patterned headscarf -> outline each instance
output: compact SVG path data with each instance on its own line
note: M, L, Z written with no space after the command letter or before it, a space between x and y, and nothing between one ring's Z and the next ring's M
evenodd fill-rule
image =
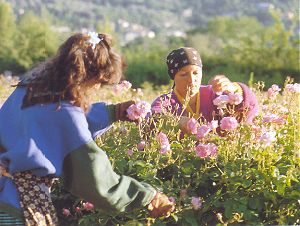
M167 57L167 61L166 62L168 67L168 71L169 75L172 80L174 79L176 73L183 67L187 65L196 65L202 67L202 63L201 58L199 54L194 48L188 47L182 47L177 49L176 49L169 53Z

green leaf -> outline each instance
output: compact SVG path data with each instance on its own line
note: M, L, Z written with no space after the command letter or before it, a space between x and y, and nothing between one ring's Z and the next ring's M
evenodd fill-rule
M248 203L248 204L251 209L260 211L262 208L262 203L261 199L255 197L253 198L249 198Z
M144 225L140 222L136 220L132 220L127 222L123 225L126 226L142 226Z
M172 213L171 216L174 220L176 222L178 222L178 216L177 215Z
M128 166L127 163L128 162L124 159L120 159L116 161L115 160L115 164L117 169L120 173L125 173L125 172Z
M243 180L242 182L242 186L245 188L247 188L251 186L252 182L249 180Z
M186 210L188 211L184 211L183 214L183 219L192 226L197 226L199 225L197 221L196 217L193 210Z
M182 164L182 168L181 168L184 174L189 174L193 172L194 172L195 168L194 165L190 162L185 162Z
M278 194L283 196L285 192L286 184L287 183L283 183L284 182L280 181L276 183L277 187L276 186Z

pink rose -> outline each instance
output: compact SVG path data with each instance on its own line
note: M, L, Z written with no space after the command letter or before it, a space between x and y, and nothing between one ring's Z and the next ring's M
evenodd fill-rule
M210 151L210 155L211 157L215 157L217 154L217 146L214 144L208 144Z
M162 132L159 132L156 137L157 140L159 144L161 149L160 148L160 152L161 154L165 154L170 150L170 146L169 141L167 135Z
M132 86L132 84L128 81L124 80L121 82L121 86L126 89L130 89Z
M202 203L200 198L198 197L192 197L191 202L191 206L192 204L193 209L197 210L201 207Z
M67 217L71 215L70 210L65 208L62 209L62 214Z
M268 92L268 97L270 98L274 98L278 95L280 90L282 90L277 86L279 85L274 84L268 89L267 94Z
M192 134L197 134L197 129L199 125L199 124L196 119L192 118L190 118L187 123L187 127L188 131Z
M220 128L223 130L233 130L237 128L238 127L238 123L236 119L233 117L225 117L221 119L220 124Z
M197 131L197 138L200 139L204 138L211 130L211 129L210 127L206 125L203 125L199 127Z
M140 151L144 150L146 143L145 141L141 141L141 142L137 144L137 149Z
M151 112L151 105L148 103L144 101L141 101L137 103L130 106L129 107L126 111L127 111L127 117L132 120L134 121L136 120L140 120L146 117L147 114Z
M219 96L213 100L213 104L217 106L218 109L226 108L228 103L229 103L229 96L227 95L221 95Z
M81 211L80 207L76 207L75 210L75 212L80 213L81 213Z
M286 123L286 120L284 116L281 116L281 117L275 114L268 114L264 116L263 119L263 123L275 123L279 125L282 125Z
M133 154L133 150L131 149L130 148L127 152L127 155L130 156Z
M208 125L212 130L217 128L218 126L218 121L216 120L212 120L212 121L208 123Z
M262 119L263 123L266 123L273 122L275 118L276 120L277 116L278 115L272 114L267 114L263 117L263 121Z
M176 201L175 197L172 197L172 196L168 198L170 202L175 203Z
M280 116L282 117L278 117L274 120L274 124L275 123L279 125L283 125L287 123L286 116Z
M269 132L264 132L260 137L259 139L262 145L262 147L265 147L263 148L270 146L272 142L276 141L276 132L274 131L267 131Z
M230 93L228 94L229 100L229 104L236 105L240 104L243 100L243 96L237 93Z
M170 150L170 145L163 145L165 146L161 146L161 148L159 152L161 153L159 154L163 154L163 155L168 153Z
M128 81L125 80L123 81L119 84L114 85L113 87L113 91L114 95L117 95L131 88L132 86L132 84Z
M158 133L156 138L159 144L161 145L165 144L169 144L169 142L168 138L166 134L162 132L160 132Z
M200 144L196 146L196 155L201 158L205 158L209 156L210 152L210 151L209 147L203 144Z
M300 93L300 84L296 83L294 84L288 84L285 86L285 90L292 93Z
M83 204L84 209L88 210L92 210L94 207L94 205L92 203L88 202L84 203Z
M195 149L196 149L195 152L196 150L196 155L201 158L212 157L216 155L217 153L217 146L214 144L200 144L198 145L197 145Z

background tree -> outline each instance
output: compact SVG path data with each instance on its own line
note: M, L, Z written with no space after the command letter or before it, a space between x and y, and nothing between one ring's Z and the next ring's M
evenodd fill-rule
M3 1L0 1L0 71L6 70L6 69L10 67L11 61L11 60L16 54L16 48L14 48L14 42L13 44L14 35L16 31L15 18L13 14L11 6Z
M18 57L19 58L15 59L18 66L20 70L25 70L29 68L36 63L40 62L45 60L56 52L58 45L58 41L57 34L51 30L50 25L44 20L42 20L34 15L34 14L30 12L22 16L18 24L18 29L15 40L15 45L18 50Z

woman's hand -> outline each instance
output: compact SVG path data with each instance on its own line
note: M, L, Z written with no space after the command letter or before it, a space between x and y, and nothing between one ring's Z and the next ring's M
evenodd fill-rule
M191 132L189 128L188 127L188 122L190 119L189 117L185 116L181 116L179 122L179 124L180 130L187 134L191 134Z
M218 94L221 93L225 92L226 93L232 93L236 92L237 88L235 84L230 81L225 75L217 75L210 79L208 83L208 84L213 86L212 87L213 91Z
M165 217L169 217L172 211L174 211L175 207L175 204L169 200L168 196L165 195L165 194L158 192L154 198L148 206L149 213L150 217L156 218L159 217L163 216Z
M117 122L118 120L123 121L132 121L127 117L127 113L126 111L130 105L135 104L135 101L131 100L130 101L122 102L117 104L116 107L115 111L116 115L115 114Z

